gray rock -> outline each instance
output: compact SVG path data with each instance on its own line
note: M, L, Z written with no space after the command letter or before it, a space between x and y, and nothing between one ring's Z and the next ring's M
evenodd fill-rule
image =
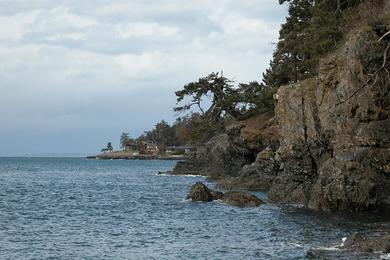
M209 202L214 200L213 194L202 182L198 182L192 186L188 195L187 194L187 199L191 199L192 201L205 202Z
M367 237L363 235L358 233L354 233L352 236L347 239L344 245L343 249L348 251L357 252L363 252L368 253L375 252L386 253L384 254L390 253L390 235L384 235L376 237L367 238Z
M281 144L276 152L275 159L283 166L272 184L268 195L271 201L282 203L301 203L310 208L323 211L339 210L348 211L390 210L390 177L388 166L390 162L390 96L383 93L389 93L390 86L383 73L378 76L377 84L372 86L366 85L375 66L380 65L379 57L383 57L384 43L378 44L378 36L371 29L365 29L352 31L348 37L348 41L333 54L322 60L319 69L319 77L281 87L277 94L276 118L280 126Z
M222 198L223 202L229 205L240 207L256 207L262 204L264 204L264 202L255 196L250 194L246 192L236 191L232 191L225 193Z
M224 193L217 191L211 190L205 185L201 182L198 182L192 186L188 195L187 194L187 199L191 199L192 201L201 202L209 202L215 200L221 200L225 203L229 205L241 207L255 207L260 205L264 203L264 202L255 196L245 192L241 192L237 191Z

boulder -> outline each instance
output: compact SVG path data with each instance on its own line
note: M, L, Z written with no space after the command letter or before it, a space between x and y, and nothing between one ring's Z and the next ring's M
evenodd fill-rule
M211 190L206 187L202 182L198 182L192 186L188 195L187 194L187 199L191 199L192 201L205 202L209 202L214 200L213 194Z
M260 205L264 203L264 202L255 196L250 194L246 192L235 191L224 193L217 191L211 190L205 185L201 182L198 182L192 186L188 195L187 194L187 199L191 199L192 201L201 202L210 202L214 200L221 200L225 203L229 205L241 207L255 207Z

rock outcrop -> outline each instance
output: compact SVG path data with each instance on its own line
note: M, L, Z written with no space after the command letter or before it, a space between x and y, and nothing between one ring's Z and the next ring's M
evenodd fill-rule
M277 99L276 115L280 127L281 143L275 157L280 163L280 171L269 192L270 199L279 202L301 202L314 209L321 210L334 210L357 211L380 209L389 210L390 202L390 173L387 166L390 162L390 101L389 97L390 83L385 70L381 70L384 49L388 43L378 42L379 37L371 27L350 33L347 43L339 51L322 62L319 77L288 86L281 87L276 95Z
M205 185L201 182L198 182L192 186L188 195L187 194L187 199L191 199L192 201L199 202L209 202L215 200L221 200L225 203L229 205L240 207L256 207L264 203L264 202L255 196L248 193L247 192L235 191L226 192L225 194L221 192L212 190Z
M231 191L224 194L223 193L222 201L227 204L230 205L240 207L255 207L259 206L264 203L264 202L255 196L250 194L246 192L235 191Z
M213 138L205 144L198 146L196 153L192 154L189 160L178 163L174 169L173 174L183 175L190 174L200 174L210 176L216 178L219 176L231 176L238 172L242 167L250 162L246 155L250 155L250 151L246 149L240 149L240 147L236 147L233 143L228 134L223 134Z
M226 133L215 137L205 144L198 146L197 151L186 161L178 162L172 174L183 175L204 175L215 181L220 188L230 190L268 191L277 175L279 170L279 165L275 158L275 153L279 146L279 127L276 121L273 113L264 113L240 122L235 123L227 128Z
M187 194L187 199L191 199L193 201L204 202L208 202L221 199L223 197L223 193L221 192L211 190L205 185L201 182L198 182L192 186L188 195Z
M376 237L372 237L370 238L358 233L355 233L345 241L344 245L341 249L354 252L372 253L373 252L386 254L390 253L390 235L383 235Z

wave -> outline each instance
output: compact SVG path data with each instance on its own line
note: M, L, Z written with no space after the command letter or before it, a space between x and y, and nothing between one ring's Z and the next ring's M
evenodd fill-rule
M156 176L169 177L188 177L192 178L201 177L206 178L206 176L200 175L190 175L192 174L186 175L176 175L164 173L156 173L152 175Z

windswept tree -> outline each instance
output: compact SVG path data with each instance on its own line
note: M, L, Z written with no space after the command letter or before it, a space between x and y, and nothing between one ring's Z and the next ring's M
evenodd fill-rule
M230 115L234 117L238 116L239 112L236 108L235 103L236 103L233 97L236 93L232 81L218 73L212 73L203 78L201 78L196 82L190 83L184 86L183 90L175 92L178 106L173 109L177 112L181 112L190 111L195 106L199 111L202 117L208 120L211 120L219 122L224 115ZM211 104L206 108L203 103L206 98ZM187 99L191 100L187 103L181 106L178 104Z

